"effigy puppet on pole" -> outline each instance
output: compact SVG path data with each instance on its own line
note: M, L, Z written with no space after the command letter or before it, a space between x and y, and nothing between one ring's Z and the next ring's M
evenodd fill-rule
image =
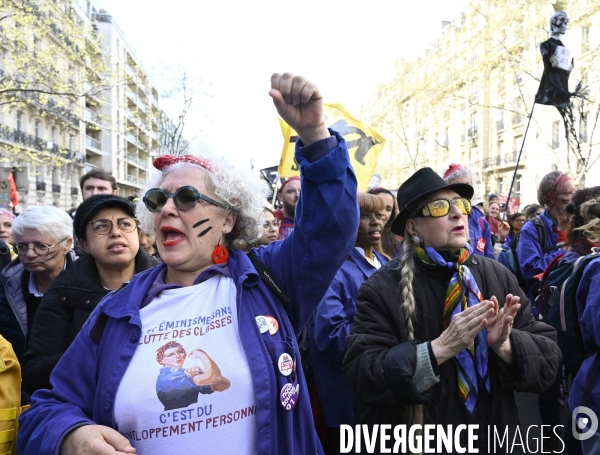
M574 61L568 48L564 45L562 40L568 28L569 20L566 10L567 6L567 0L559 0L553 4L555 11L550 18L550 38L539 45L543 60L544 70L538 91L535 98L535 103L555 106L562 117L568 146L583 160L577 133L575 129L575 121L573 113L573 105L571 100L575 97L584 98L584 94L580 82L572 93L569 89L569 76L574 65Z

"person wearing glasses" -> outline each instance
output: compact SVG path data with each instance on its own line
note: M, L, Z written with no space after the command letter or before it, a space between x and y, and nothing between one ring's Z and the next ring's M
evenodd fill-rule
M275 218L274 211L266 207L264 207L263 211L265 220L263 224L263 233L260 242L263 245L267 245L272 242L280 239L279 229L281 225L281 221Z
M519 421L513 391L541 392L554 381L561 355L556 343L556 332L549 326L533 319L528 300L509 271L493 259L473 254L473 248L469 242L468 223L473 187L465 184L448 184L430 168L422 168L402 184L397 194L400 211L392 226L392 232L403 236L402 256L376 270L359 289L352 331L347 340L343 369L354 395L356 424L406 424L438 424L455 428L460 424L477 424L476 441L465 432L454 434L465 449L469 442L481 453L488 453L487 438L488 424L514 435Z
M50 374L64 353L71 344L95 307L108 293L119 288L129 281L133 275L156 265L159 261L151 257L140 247L138 223L134 215L135 208L129 200L110 194L103 194L88 198L78 207L73 224L75 232L81 246L90 253L81 257L75 263L56 278L42 299L32 326L22 366L23 388L29 395L41 388L50 388Z
M566 238L566 231L568 227L570 218L566 208L570 204L576 188L574 182L569 176L558 171L553 171L542 178L537 192L538 202L546 209L538 217L542 222L545 233L545 244L541 245L542 241L538 232L538 228L531 219L523 225L517 247L517 254L521 272L528 286L532 284L536 275L541 274L555 257L565 252L562 246Z
M36 206L26 210L15 219L12 226L13 240L13 251L19 256L3 270L0 279L0 334L11 343L19 361L22 359L35 314L43 295L50 287L53 280L77 258L71 250L73 242L73 232L72 221L66 212L51 206Z
M295 158L301 173L303 195L296 207L295 227L287 238L247 252L243 250L263 234L263 208L268 189L265 181L226 161L221 151L202 150L193 155L157 157L153 165L159 172L147 181L135 213L143 228L155 233L162 264L134 276L126 287L110 294L98 305L52 373L52 390L40 389L33 394L33 406L20 418L19 450L22 455L136 453L147 455L201 451L215 453L245 455L264 453L295 455L324 454L314 427L308 390L302 369L296 337L320 301L354 245L358 223L357 182L343 137L325 126L322 96L315 84L300 76L273 74L269 93L280 116L298 133ZM226 390L177 403L168 413L157 395L156 354L169 340L204 351L218 367L220 375L228 381Z

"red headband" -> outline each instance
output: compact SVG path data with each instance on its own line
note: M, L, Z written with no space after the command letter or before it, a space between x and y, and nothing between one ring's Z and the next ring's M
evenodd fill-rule
M285 185L291 181L300 180L300 177L298 176L291 176L284 181L278 191L280 193L281 193Z
M558 191L562 185L563 184L569 180L570 180L570 177L565 174L559 174L552 186L548 192L546 197L548 201L548 202L552 203L554 200Z
M212 167L209 161L203 158L191 155L182 155L177 157L170 155L164 155L157 158L153 161L153 166L157 169L162 171L164 168L169 167L174 164L182 162L190 163L199 165L209 171L212 171Z
M462 169L462 165L458 164L451 164L447 170L445 172L443 176L443 179L446 179L456 172Z

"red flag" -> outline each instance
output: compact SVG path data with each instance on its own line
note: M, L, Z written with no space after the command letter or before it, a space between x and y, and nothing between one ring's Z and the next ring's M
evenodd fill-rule
M17 189L14 177L13 172L11 172L8 178L10 182L11 188L11 192L10 199L14 209L19 203Z

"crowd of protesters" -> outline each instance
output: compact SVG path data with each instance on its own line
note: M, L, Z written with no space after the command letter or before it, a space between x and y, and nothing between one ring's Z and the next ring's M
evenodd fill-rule
M15 429L20 407L26 405L19 418L18 454L170 453L183 450L213 453L340 454L341 425L479 424L477 446L482 454L488 449L488 424L514 434L520 422L514 392L538 393L542 423L561 426L560 407L567 400L570 411L583 404L600 413L600 379L596 379L600 299L591 289L600 274L600 261L593 257L600 242L600 188L579 189L566 173L550 172L540 182L537 202L511 214L494 193L487 196L487 212L473 197L476 178L467 165L451 164L440 175L430 168L419 169L396 189L375 188L359 193L344 137L324 125L322 96L316 85L301 76L273 74L270 94L278 114L299 134L295 157L301 175L285 179L278 187L276 208L267 202L267 183L210 152L156 158L153 164L158 171L137 197L120 198L115 178L100 169L81 177L82 204L70 213L48 206L32 207L18 215L0 208L0 238L10 262L0 274L0 352L8 373L1 377L2 394L13 399ZM542 278L552 267L589 256L575 301L587 354L558 343L556 329L544 321ZM563 431L546 435L557 453L563 443L571 453L597 453L598 435L580 443ZM565 370L574 381L569 395L561 386ZM14 392L15 375L23 380L20 395ZM468 444L466 432L458 437L465 448Z

